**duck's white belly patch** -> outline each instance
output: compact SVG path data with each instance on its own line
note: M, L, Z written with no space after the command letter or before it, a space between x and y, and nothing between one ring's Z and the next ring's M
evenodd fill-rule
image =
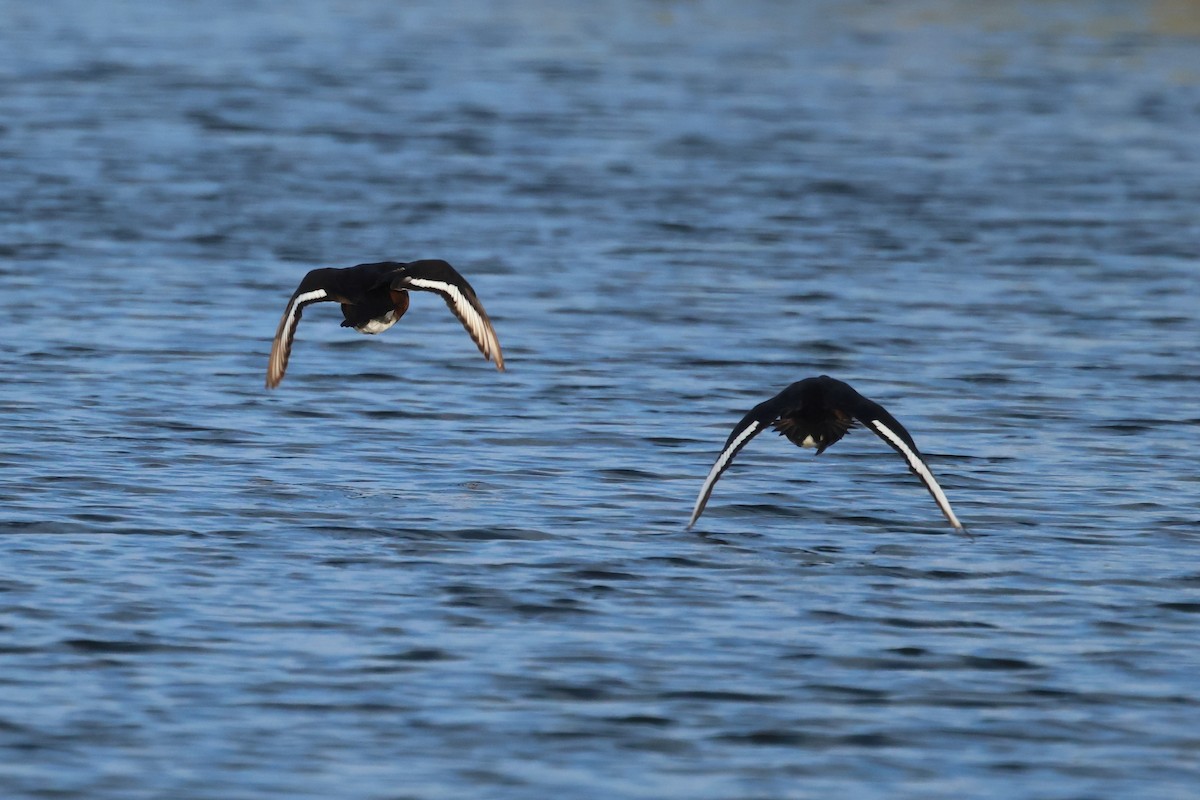
M377 334L387 330L397 323L398 319L395 311L390 311L382 317L370 320L365 324L356 328L360 332L364 334Z

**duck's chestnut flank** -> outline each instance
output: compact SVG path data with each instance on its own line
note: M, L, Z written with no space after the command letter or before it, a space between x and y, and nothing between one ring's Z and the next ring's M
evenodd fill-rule
M440 260L421 260L407 263L395 262L367 263L345 268L312 269L303 279L286 306L273 341L266 377L266 387L277 387L285 374L297 326L305 307L316 302L338 302L344 317L342 327L352 327L363 334L377 334L391 328L409 308L409 290L430 291L440 295L470 335L486 359L493 360L500 371L504 369L503 356L493 326L470 284L447 262Z
M919 477L953 527L961 533L965 530L907 430L880 405L860 394L848 384L825 375L795 382L774 397L752 408L733 429L704 482L687 527L693 526L702 513L717 481L738 453L755 436L770 426L798 446L815 448L818 455L838 441L858 422L868 428L904 457L911 471Z

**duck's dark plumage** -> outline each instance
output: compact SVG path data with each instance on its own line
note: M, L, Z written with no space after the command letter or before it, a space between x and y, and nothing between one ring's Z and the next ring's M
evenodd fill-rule
M775 396L751 409L733 429L707 477L694 507L688 526L694 525L704 509L716 482L739 452L755 436L770 426L800 447L815 447L818 455L838 441L856 424L862 424L904 457L911 471L920 478L950 523L958 530L964 530L908 431L880 405L862 395L844 382L823 375L793 383Z
M471 336L484 357L494 361L499 371L504 369L503 356L493 326L470 284L447 262L440 260L421 260L407 263L395 262L368 263L346 268L320 268L308 272L289 300L275 334L266 377L267 388L274 388L280 383L286 370L296 330L305 307L317 302L338 302L344 317L342 327L352 327L365 334L380 333L395 324L409 308L408 290L431 291L440 295Z

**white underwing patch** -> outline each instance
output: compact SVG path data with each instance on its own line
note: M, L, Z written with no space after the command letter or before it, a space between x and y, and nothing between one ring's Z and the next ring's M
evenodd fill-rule
M946 496L927 465L902 439L879 420L871 420L870 425L902 454L912 469L922 481L935 500L946 517L956 529L962 530L963 526L954 513Z
M406 278L406 283L411 287L435 292L447 298L454 313L464 325L484 356L488 358L496 358L499 365L499 344L488 322L467 298L460 288L454 284L422 278Z
M738 451L761 427L761 423L755 420L731 442L718 457L705 480L693 510L688 526L691 527L699 517L708 499L717 480Z

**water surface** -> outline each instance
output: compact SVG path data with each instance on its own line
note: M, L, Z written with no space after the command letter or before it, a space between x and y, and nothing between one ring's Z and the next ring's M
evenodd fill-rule
M0 783L6 797L1188 798L1196 796L1200 507L1196 474L1200 76L1195 59L1200 20L1186 3L1027 3L985 12L959 3L597 3L586 9L544 2L96 4L0 4L0 277L0 532ZM282 388L262 388L270 337L289 294L310 267L445 257L470 277L494 320L510 369L501 375L483 360L436 296L417 296L405 321L379 338L345 331L333 306L308 311ZM956 536L894 453L861 431L817 459L773 436L759 437L722 480L695 531L682 529L704 474L741 413L794 380L826 372L886 405L914 434L975 541Z

